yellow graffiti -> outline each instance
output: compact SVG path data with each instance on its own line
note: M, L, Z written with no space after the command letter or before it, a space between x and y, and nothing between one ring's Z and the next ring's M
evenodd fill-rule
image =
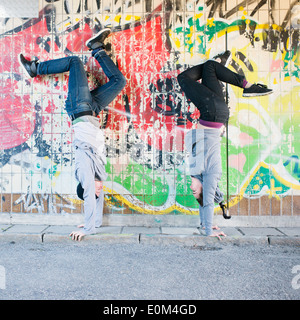
M131 202L124 197L108 187L104 186L103 189L106 193L112 195L114 198L128 206L131 209L135 211L147 214L155 214L162 215L171 213L175 211L179 212L183 214L192 215L199 215L199 209L187 209L179 206L175 204L167 208L163 209L154 207L150 209L145 208ZM287 186L295 189L300 190L300 185L291 182L284 179L280 176L276 170L273 165L266 164L265 162L259 162L242 186L239 194L229 200L229 208L230 208L238 204L242 199L248 186L252 180L259 170L261 168L269 169L270 171L277 180ZM280 198L276 193L276 191L281 191L281 188L275 188L275 180L271 178L271 185L270 190L266 191L269 197L275 197L278 201ZM111 199L106 199L106 202L112 206L113 205ZM216 207L214 211L216 213L221 211L220 207Z
M171 213L175 211L177 211L181 213L190 215L194 215L198 214L198 210L189 210L181 207L175 204L165 209L159 209L155 208L151 209L144 208L131 202L124 197L113 190L103 185L103 189L107 194L111 194L114 198L128 206L131 209L135 211L147 214L156 214L161 215ZM106 203L107 202L111 205L113 204L112 203L111 199L106 199Z
M274 197L278 200L280 200L280 197L275 193L278 191L282 191L282 187L279 187L275 188L275 180L273 179L271 179L270 183L271 181L270 189L265 193L269 194L269 196L270 200L273 196Z

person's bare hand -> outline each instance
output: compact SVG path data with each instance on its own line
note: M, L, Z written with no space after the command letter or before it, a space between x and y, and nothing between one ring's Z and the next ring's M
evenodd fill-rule
M82 231L74 231L68 236L70 236L72 240L76 241L80 241L85 235Z
M221 236L227 237L226 236L226 234L222 231L218 232L214 232L209 236L214 237L216 237L220 240L222 240Z

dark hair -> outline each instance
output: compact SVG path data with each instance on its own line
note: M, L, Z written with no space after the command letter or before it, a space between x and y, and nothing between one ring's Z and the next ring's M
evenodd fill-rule
M84 200L83 196L84 192L84 188L83 190L82 186L80 182L77 187L77 196L82 200Z
M77 196L82 200L84 200L83 193L84 195L84 190L80 182L77 187ZM96 196L95 194L96 199L98 198L97 194Z
M203 206L203 192L201 192L198 199L197 197L196 199L197 201L202 208Z
M199 196L199 198L196 198L197 201L202 208L203 206L203 189ZM201 179L201 176L199 175L191 175L192 178L195 178L199 180L202 185Z

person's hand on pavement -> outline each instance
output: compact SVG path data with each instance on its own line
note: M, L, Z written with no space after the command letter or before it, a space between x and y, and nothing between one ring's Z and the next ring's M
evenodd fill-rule
M80 241L85 235L82 231L74 231L68 236L70 236L72 240L76 241Z
M214 232L209 236L214 237L216 237L220 240L222 240L221 236L227 237L226 236L226 234L222 231L218 232Z

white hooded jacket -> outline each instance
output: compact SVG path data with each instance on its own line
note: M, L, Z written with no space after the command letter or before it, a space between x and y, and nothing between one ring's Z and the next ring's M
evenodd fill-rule
M107 178L107 174L105 170L106 160L105 139L102 130L91 123L81 121L73 125L74 133L74 139L73 143L75 154L75 177L81 184L84 190L83 199L84 197L84 207L85 219L83 232L86 234L90 234L95 232L95 226L100 226L102 222L103 204L104 200L103 191L97 200L95 196L95 180L105 181Z

